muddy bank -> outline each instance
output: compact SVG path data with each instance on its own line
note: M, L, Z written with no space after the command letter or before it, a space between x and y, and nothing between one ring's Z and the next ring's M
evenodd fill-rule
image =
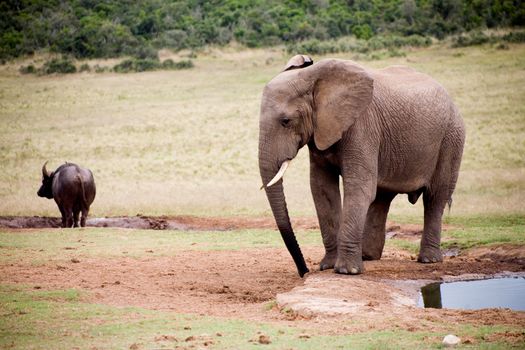
M231 217L227 218L215 217L196 217L192 216L154 217L137 215L133 217L119 217L89 218L85 225L89 227L109 227L139 229L172 230L206 230L223 231L239 229L272 229L276 228L275 223L273 218L265 217L261 218L243 217ZM61 224L61 219L57 217L43 217L35 216L31 217L19 216L4 216L0 218L0 228L58 228ZM293 221L294 227L301 229L318 229L317 218L299 218Z

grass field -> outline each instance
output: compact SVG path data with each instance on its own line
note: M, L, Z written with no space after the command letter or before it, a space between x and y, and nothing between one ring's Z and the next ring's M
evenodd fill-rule
M440 349L443 336L452 332L464 339L459 348L494 349L523 348L525 313L506 310L473 311L410 309L382 314L370 301L369 316L334 320L300 318L289 310L276 308L275 295L302 285L278 232L267 228L226 231L166 231L97 228L73 230L47 229L12 230L0 229L0 349L253 349L338 349ZM59 216L55 203L35 196L41 180L41 166L47 159L51 170L67 160L92 169L97 183L97 197L91 208L91 217L124 215L271 216L260 182L257 163L258 113L261 93L265 83L278 73L288 59L282 49L250 50L233 48L200 52L192 70L128 74L94 73L40 77L18 74L19 66L42 58L29 59L0 66L0 216L17 215ZM499 250L497 255L460 256L433 266L414 266L413 257L420 243L414 237L387 240L387 259L369 265L378 278L411 279L412 267L421 279L438 279L446 275L523 271L525 228L525 44L513 44L503 50L490 45L453 49L440 44L429 48L406 51L406 56L369 60L346 53L334 57L356 59L365 66L378 68L393 64L405 64L432 75L446 87L458 105L467 126L467 139L459 181L451 211L445 214L444 248ZM314 216L308 180L308 152L302 149L285 176L285 189L291 216ZM422 204L410 205L404 196L398 196L392 206L390 219L402 224L422 224ZM296 232L309 266L317 267L323 251L319 231L302 229ZM102 65L114 65L115 61L98 62ZM173 55L163 51L163 59Z
M91 213L96 216L148 214L243 215L270 215L265 195L261 192L257 161L258 111L262 88L282 67L288 58L279 50L231 50L203 52L195 61L195 69L183 71L164 71L134 74L86 73L64 76L37 77L19 75L14 64L0 69L0 162L4 170L0 174L0 215L58 215L54 203L36 197L42 164L48 159L50 170L67 160L91 168L95 175L98 191ZM367 66L380 68L391 64L407 64L433 76L448 89L459 107L467 125L467 140L452 215L524 213L525 175L525 45L511 45L510 50L499 50L491 46L451 49L438 46L408 52L407 56L359 62ZM309 192L307 150L302 150L284 180L291 214L314 215L313 206ZM394 217L421 217L421 205L412 206L400 195L391 209ZM337 57L352 58L350 53ZM324 57L313 57L316 62Z

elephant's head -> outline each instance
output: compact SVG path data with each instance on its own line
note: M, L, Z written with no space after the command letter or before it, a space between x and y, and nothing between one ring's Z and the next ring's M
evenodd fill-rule
M313 140L318 150L325 150L341 139L342 135L363 113L372 99L373 81L369 74L360 66L350 61L336 60L324 60L314 64L308 56L298 55L291 58L285 69L267 84L263 93L260 114L259 157L260 173L273 214L284 241L297 266L299 274L303 276L308 270L292 229L289 218L281 179L290 160L294 158L301 147Z

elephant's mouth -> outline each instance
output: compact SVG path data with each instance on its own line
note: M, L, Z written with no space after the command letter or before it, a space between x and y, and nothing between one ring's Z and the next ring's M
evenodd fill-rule
M261 191L263 188L267 188L273 185L279 181L284 175L291 161L291 159L287 159L281 164L280 168L274 177L265 185L263 184L261 187Z

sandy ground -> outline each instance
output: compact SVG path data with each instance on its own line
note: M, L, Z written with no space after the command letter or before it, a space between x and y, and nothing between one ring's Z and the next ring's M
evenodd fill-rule
M75 288L89 292L87 301L117 306L135 306L159 310L289 324L325 334L337 334L375 329L438 330L451 324L466 323L481 325L507 324L525 329L525 313L504 309L461 310L425 309L416 307L417 289L423 282L403 282L415 280L436 281L451 279L455 276L492 275L504 272L525 273L525 247L507 246L503 245L489 249L476 249L446 258L442 264L419 264L411 254L393 248L385 250L382 260L365 262L365 274L358 276L339 276L330 271L319 272L319 262L324 254L321 247L303 249L311 272L303 279L299 278L289 255L284 248L253 249L238 251L211 251L204 253L196 251L184 251L170 257L132 258L127 257L99 259L84 257L66 263L51 261L35 266L29 260L0 266L0 283L29 284L45 289ZM333 298L335 302L324 311L298 307L290 301L298 296L304 300ZM398 239L415 239L420 229L417 225L402 227L390 225L390 235ZM501 337L513 342L525 342L525 334L502 333ZM234 227L259 227L257 223L245 221ZM312 219L304 220L300 225L307 227L316 226ZM233 227L233 222L221 222L224 226ZM343 307L343 312L337 312L339 306Z

